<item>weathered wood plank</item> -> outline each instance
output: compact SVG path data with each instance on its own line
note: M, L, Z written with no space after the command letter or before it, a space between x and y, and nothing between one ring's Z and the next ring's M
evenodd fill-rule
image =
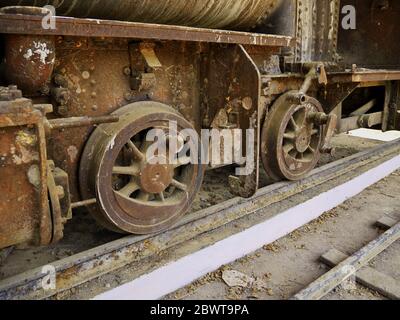
M386 230L391 228L399 222L389 216L386 215L377 221L376 226L382 229Z
M353 275L370 261L400 238L400 222L379 237L360 250L352 256L346 259L324 275L312 283L306 288L297 294L291 299L295 300L318 300L322 298L343 282Z
M396 300L400 300L400 281L399 281L368 266L365 266L358 271L355 276L357 282L373 290L390 299ZM321 256L320 260L327 265L331 267L334 267L349 257L347 255L335 249L332 249L322 256Z

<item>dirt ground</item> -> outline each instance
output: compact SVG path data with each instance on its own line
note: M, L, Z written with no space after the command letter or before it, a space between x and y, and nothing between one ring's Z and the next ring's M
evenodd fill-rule
M329 270L325 265L319 262L320 256L329 250L335 248L347 254L351 255L377 237L382 231L374 227L374 223L386 214L400 220L400 170L393 174L342 205L327 213L317 220L270 245L268 245L254 253L231 264L225 266L219 270L170 295L165 299L204 299L208 300L231 299L263 299L267 300L276 299L288 299ZM400 243L397 242L370 263L372 267L400 281ZM236 270L262 282L266 286L245 288L239 287L228 287L221 278L223 270ZM385 299L378 294L361 286L351 289L339 288L327 296L326 299Z

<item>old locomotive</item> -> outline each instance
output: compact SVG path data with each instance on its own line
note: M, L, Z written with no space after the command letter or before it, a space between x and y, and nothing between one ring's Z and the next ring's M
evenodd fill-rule
M168 131L167 120L177 121L178 130L212 128L219 130L254 129L257 134L254 142L255 170L247 176L230 176L229 183L233 192L241 197L251 197L258 188L260 161L272 181L301 179L315 167L322 152L331 152L330 139L334 133L364 127L378 127L384 130L400 130L400 42L396 41L399 33L400 2L392 0L298 0L130 1L63 1L3 0L0 11L0 248L16 245L48 245L63 238L63 225L70 219L74 208L86 206L102 226L117 232L143 234L161 231L171 226L187 212L202 183L204 167L183 161L178 165L157 166L149 163L145 155L147 144L143 139L147 131L155 127ZM340 25L345 5L356 9L358 26L354 29L345 29ZM55 28L43 28L43 19L50 14L44 5L53 5L57 13Z

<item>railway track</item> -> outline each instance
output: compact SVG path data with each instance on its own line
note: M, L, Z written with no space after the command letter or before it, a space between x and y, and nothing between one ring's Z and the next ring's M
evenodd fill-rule
M182 256L210 245L276 216L284 209L292 207L294 201L301 203L335 186L352 179L369 170L398 156L400 152L400 141L396 140L324 166L315 170L306 178L301 181L293 183L285 182L279 183L260 189L254 198L248 199L236 198L215 206L189 215L178 225L163 234L139 237L129 236L52 263L57 273L57 287L53 290L44 290L42 284L47 274L43 272L42 267L11 277L0 282L0 299L43 299L52 297L60 293L89 282L104 275L112 273L128 266L135 271L135 278L148 273L169 262L171 258L167 254L174 250ZM185 246L189 245L190 249L184 250Z
M387 229L387 231L351 256L347 256L336 249L332 249L322 256L320 261L333 268L331 270L316 280L307 287L294 296L291 300L319 300L323 298L334 289L349 280L354 280L364 286L377 292L383 296L395 300L400 300L400 282L395 279L368 266L369 262L380 255L384 251L400 239L400 223L389 217L384 217L377 222L377 226L383 229Z

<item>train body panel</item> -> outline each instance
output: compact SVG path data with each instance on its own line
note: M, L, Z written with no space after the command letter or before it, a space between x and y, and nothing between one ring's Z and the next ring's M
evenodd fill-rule
M87 206L100 224L116 232L141 233L158 232L174 224L189 208L202 182L204 165L182 158L176 163L152 164L147 155L149 146L143 138L154 128L162 130L168 137L176 135L185 141L194 135L181 138L182 133L192 129L200 136L204 128L220 134L218 147L198 148L197 155L218 153L223 159L224 133L253 131L254 136L250 143L243 134L232 148L251 157L235 159L231 163L243 168L252 167L249 172L230 176L227 182L234 194L249 198L257 191L261 161L272 181L301 179L313 169L322 153L332 151L330 140L333 134L361 127L400 130L400 65L397 42L392 39L397 26L393 21L400 16L398 3L394 1L298 1L244 0L229 6L230 0L221 0L207 7L204 2L161 1L100 1L103 6L94 6L95 2L64 2L56 8L58 15L69 15L77 18L56 17L56 29L43 28L43 20L50 12L22 6L56 4L51 1L7 1L6 5L18 5L23 7L4 8L0 14L1 51L0 80L1 177L0 192L3 199L0 209L0 247L15 245L46 245L57 241L63 237L63 226L71 217L71 209ZM356 30L342 28L343 7L351 5L360 13ZM379 35L374 25L390 38L388 43ZM177 122L177 128L171 128L167 122ZM211 28L246 30L238 32ZM220 166L213 163L206 166L210 169ZM142 10L129 10L135 4ZM368 43L363 48L361 38ZM386 44L385 50L377 49Z

